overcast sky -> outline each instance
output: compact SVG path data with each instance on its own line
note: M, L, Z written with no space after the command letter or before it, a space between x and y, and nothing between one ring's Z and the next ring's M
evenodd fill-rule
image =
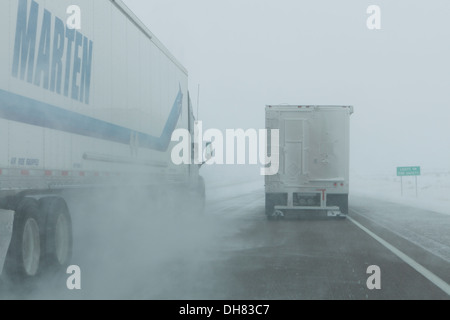
M226 0L123 0L189 71L190 91L195 103L197 95L197 84L201 84L200 117L205 127L228 128L264 128L264 105L269 104L337 104L354 105L356 113L352 116L351 165L353 172L395 172L395 167L405 165L422 165L424 172L437 169L450 171L450 1L446 0L391 0L387 1L343 0ZM381 9L381 30L369 30L366 25L368 5L377 4Z

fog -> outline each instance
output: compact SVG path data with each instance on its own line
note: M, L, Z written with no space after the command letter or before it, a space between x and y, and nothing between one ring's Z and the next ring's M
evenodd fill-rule
M199 116L206 128L264 128L264 106L269 103L354 105L355 113L352 117L351 148L351 171L358 173L395 173L396 166L421 165L424 171L448 170L450 161L450 129L447 123L450 118L450 97L448 93L450 82L450 46L447 40L450 36L450 3L446 1L370 1L352 0L340 1L322 0L318 1L290 0L273 1L249 0L244 1L170 0L159 1L123 0L181 62L189 71L190 90L195 105L197 98L197 85L201 86ZM381 30L369 30L366 25L368 5L377 4L381 9Z
M450 65L447 60L450 56L450 2L441 0L432 1L290 0L228 0L122 0L189 71L190 93L195 107L199 101L198 118L203 121L204 129L264 128L265 104L352 105L356 108L351 120L351 173L377 174L394 174L397 166L420 165L424 171L450 171L450 94ZM277 231L256 243L239 243L231 241L246 227L246 215L258 214L256 221L264 219L264 183L258 166L205 166L200 170L206 181L207 206L205 215L163 189L153 193L137 187L128 190L95 192L69 197L74 229L74 247L72 263L80 266L82 271L82 291L68 291L66 287L67 274L41 278L38 283L12 290L6 280L0 298L44 299L48 298L77 299L230 299L231 287L241 285L221 263L227 256L227 251L252 247L274 246L273 239L281 243L284 236ZM381 30L370 30L366 27L367 7L375 3L381 7ZM241 205L240 217L232 216ZM242 197L252 192L249 203ZM219 212L217 203L228 213Z
M182 200L181 196L172 190L159 190L137 187L138 181L133 181L134 186L116 189L92 189L67 193L65 197L71 210L74 244L71 263L80 267L81 273L81 290L68 290L65 283L70 276L63 270L57 273L53 272L40 274L38 278L17 282L4 275L0 284L0 299L165 299L224 299L229 288L226 284L226 275L220 269L221 262L226 258L223 252L231 244L222 242L245 227L245 223L214 214L203 213L194 203Z

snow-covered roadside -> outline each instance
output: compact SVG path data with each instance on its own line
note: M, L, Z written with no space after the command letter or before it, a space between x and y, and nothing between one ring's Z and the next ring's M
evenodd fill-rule
M418 177L418 194L416 198L415 177L403 177L403 197L401 193L401 179L394 175L351 175L351 186L350 195L351 207L359 214L432 253L450 263L450 172L438 172L426 173Z
M350 195L350 215L359 215L411 242L450 263L450 216L413 207L395 203L388 201L383 201L370 197Z
M359 195L376 198L380 200L384 200L444 214L450 215L450 172L426 172L417 178L418 190L418 194L416 198L415 177L403 177L403 197L401 194L401 179L394 174L390 175L385 174L371 175L352 174L350 178L350 193L353 195Z

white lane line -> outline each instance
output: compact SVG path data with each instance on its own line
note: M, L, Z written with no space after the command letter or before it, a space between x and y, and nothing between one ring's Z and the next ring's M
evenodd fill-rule
M443 291L450 296L450 285L423 266L418 263L414 260L398 249L359 223L349 216L347 216L348 219L362 230L368 234L377 241L414 269L426 278Z
M395 228L395 227L388 226L388 222L386 220L385 222L377 221L364 213L358 212L352 209L352 211L379 226L414 244L427 251L435 255L448 262L450 262L450 246L426 236L420 234L414 231L400 226Z

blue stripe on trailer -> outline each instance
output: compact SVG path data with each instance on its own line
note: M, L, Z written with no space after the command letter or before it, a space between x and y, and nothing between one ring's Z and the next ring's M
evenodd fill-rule
M46 128L113 142L129 145L133 136L137 135L139 143L139 147L151 149L164 152L168 149L171 139L172 134L175 129L181 114L182 106L183 94L180 88L162 133L160 137L153 136L94 118L70 111L36 100L19 95L6 91L0 89L0 118Z

